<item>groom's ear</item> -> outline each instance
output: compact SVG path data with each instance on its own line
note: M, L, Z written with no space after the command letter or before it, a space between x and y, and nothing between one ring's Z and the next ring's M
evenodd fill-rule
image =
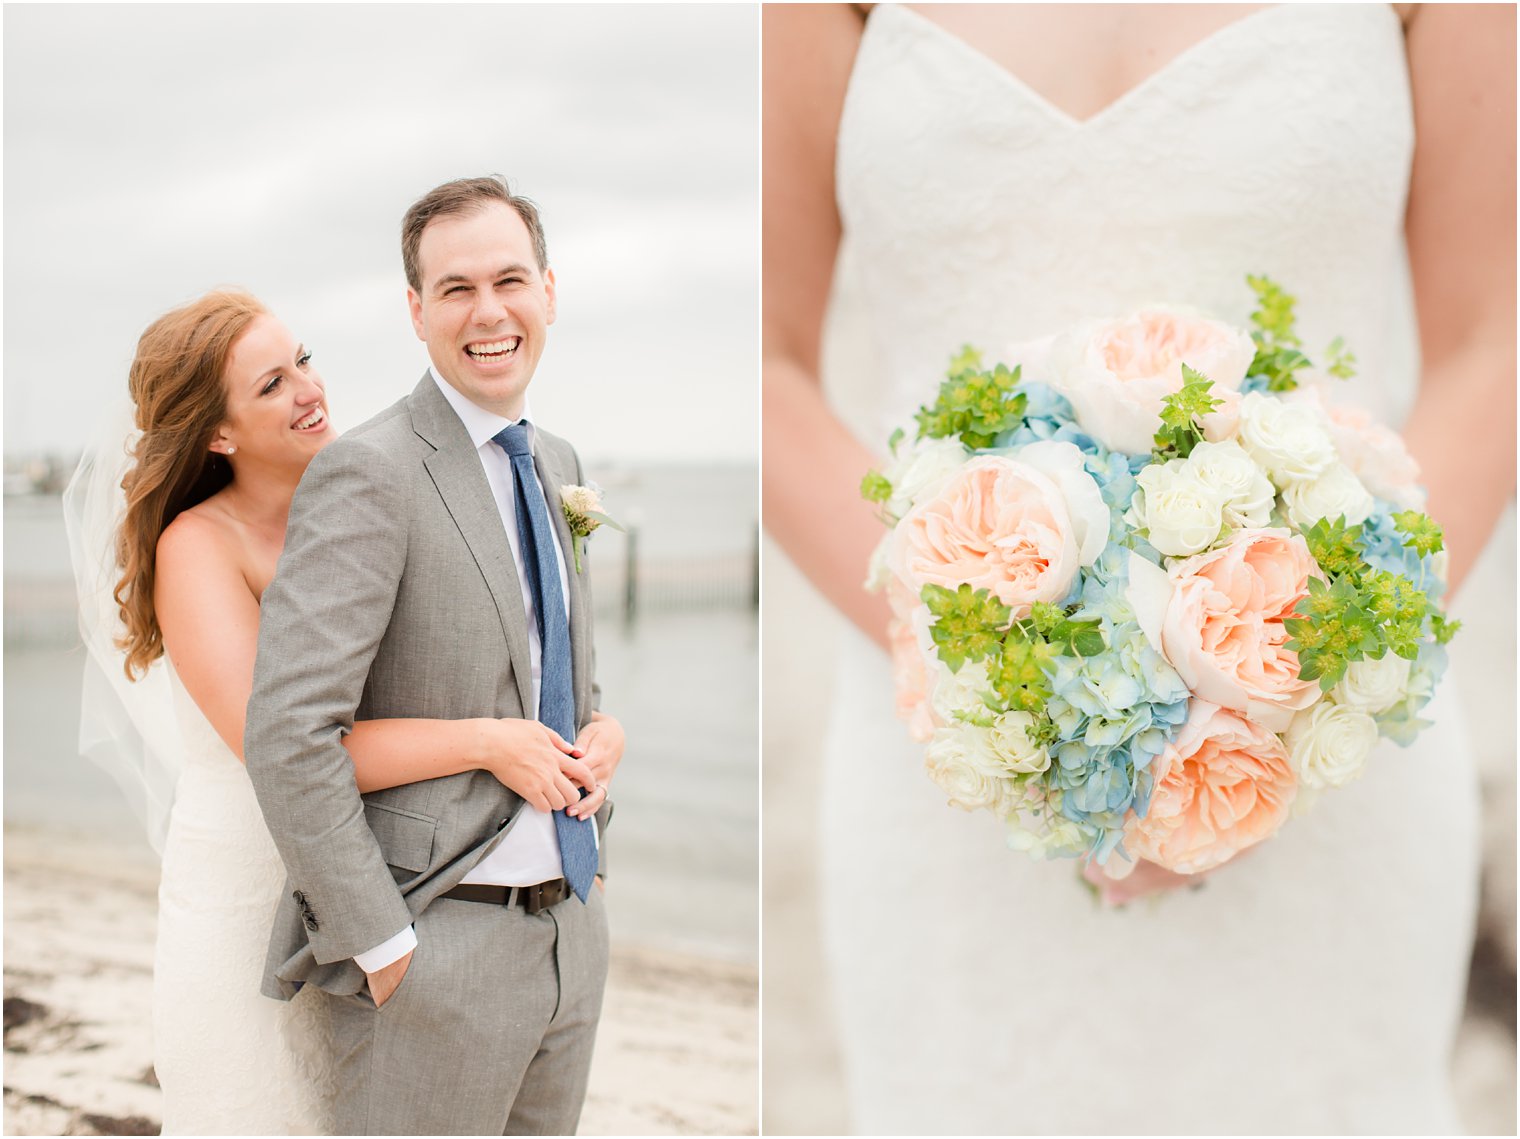
M557 315L555 278L552 268L545 268L544 277L546 300L546 324L553 324Z
M408 286L407 293L408 306L414 330L418 339L426 342L427 338L425 323L423 318L422 301L416 290Z

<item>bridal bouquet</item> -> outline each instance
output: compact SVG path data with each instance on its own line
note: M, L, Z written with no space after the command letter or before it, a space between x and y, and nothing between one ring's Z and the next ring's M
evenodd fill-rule
M1293 299L1267 278L1246 278L1258 297L1250 333L1184 310L1156 307L1012 348L1013 367L986 367L969 347L954 359L935 400L916 413L916 437L894 433L890 468L867 475L862 488L891 528L873 560L869 585L887 590L895 616L891 633L899 712L927 750L927 772L957 807L989 810L1007 823L1010 845L1038 856L1090 857L1118 877L1139 857L1184 874L1206 871L1271 835L1322 791L1355 780L1380 736L1407 744L1424 724L1417 716L1445 668L1445 645L1457 628L1437 609L1446 571L1441 531L1423 512L1416 466L1397 435L1358 410L1329 401L1333 380L1351 376L1354 360L1337 339L1322 371L1313 368L1294 332Z

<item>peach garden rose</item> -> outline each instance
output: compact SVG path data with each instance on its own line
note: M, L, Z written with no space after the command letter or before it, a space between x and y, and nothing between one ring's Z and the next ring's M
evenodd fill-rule
M1324 415L1327 429L1341 460L1373 494L1406 509L1420 509L1424 502L1424 493L1418 484L1420 469L1397 432L1376 420L1364 408L1332 402L1327 392L1328 381L1320 379L1301 386L1290 398L1312 404Z
M1221 438L1233 428L1235 397L1255 354L1255 345L1247 332L1179 309L1152 306L1125 318L1093 325L1059 339L1052 345L1043 378L1071 402L1078 424L1107 448L1133 454L1147 453L1159 428L1163 397L1181 389L1183 363L1209 377L1215 396L1225 398L1225 417L1209 437Z
M927 583L954 589L963 583L989 591L1022 618L1036 601L1059 602L1066 597L1081 566L1091 564L1107 542L1110 515L1095 484L1082 468L1082 454L1070 443L1046 442L1029 445L1015 458L987 456L971 460L902 518L894 534L889 563L898 581L917 597Z
M925 656L914 626L915 600L900 583L890 582L889 599L895 613L888 626L889 643L893 672L895 713L907 724L910 737L916 742L924 743L930 739L937 725L930 701L930 677Z
M1284 645L1289 637L1282 623L1307 590L1307 579L1318 570L1302 538L1284 529L1239 530L1227 545L1178 563L1170 571L1172 590L1160 627L1163 653L1197 698L1242 712L1274 731L1286 730L1296 711L1311 704L1319 695L1317 683L1300 679L1298 656Z
M1232 711L1201 700L1193 700L1186 723L1156 761L1155 782L1148 813L1127 823L1125 845L1130 854L1179 873L1197 873L1221 865L1243 850L1276 833L1290 815L1298 784L1286 747L1276 734Z

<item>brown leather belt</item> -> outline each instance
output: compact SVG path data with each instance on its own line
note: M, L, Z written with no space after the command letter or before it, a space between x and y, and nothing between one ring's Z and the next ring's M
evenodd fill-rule
M566 879L560 878L528 886L505 886L482 884L461 884L443 893L438 897L497 905L520 905L531 915L558 904L572 895Z

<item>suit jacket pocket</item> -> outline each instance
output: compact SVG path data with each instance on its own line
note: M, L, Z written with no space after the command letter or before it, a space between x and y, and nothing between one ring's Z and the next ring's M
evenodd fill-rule
M374 834L387 863L392 866L416 872L427 870L431 864L437 820L432 817L385 804L366 801L365 806L366 821Z

